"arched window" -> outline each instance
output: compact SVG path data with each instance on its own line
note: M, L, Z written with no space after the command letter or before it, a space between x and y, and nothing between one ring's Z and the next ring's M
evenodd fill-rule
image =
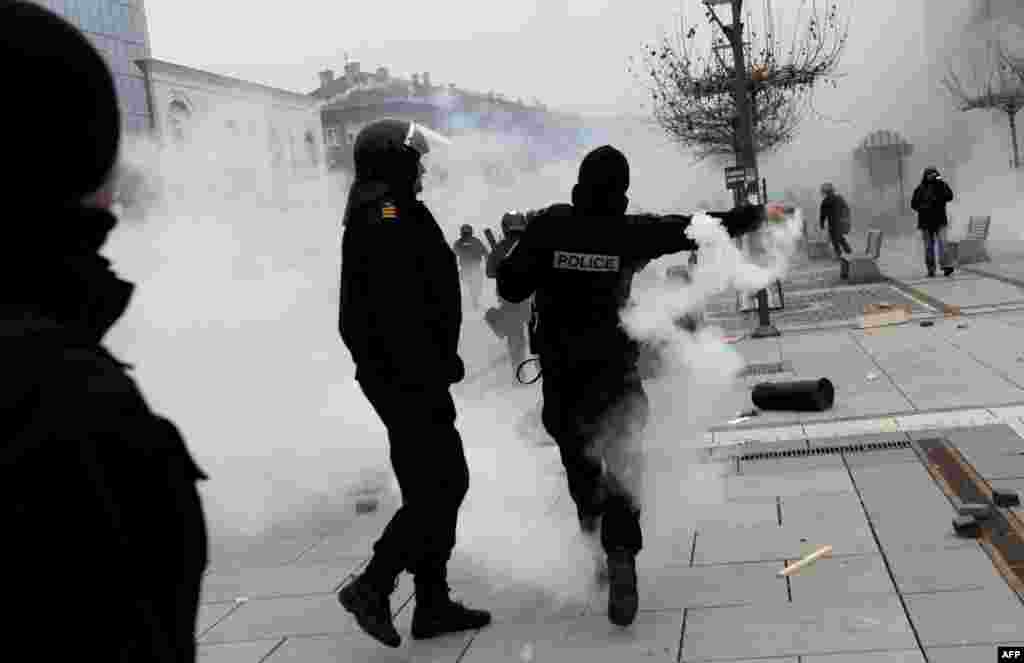
M187 136L187 129L191 116L191 112L185 103L181 100L175 99L169 104L168 119L168 127L171 137L179 145L184 144Z

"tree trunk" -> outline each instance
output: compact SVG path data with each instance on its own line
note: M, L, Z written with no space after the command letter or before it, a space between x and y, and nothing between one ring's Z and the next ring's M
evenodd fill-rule
M1014 169L1020 169L1020 161L1017 137L1016 118L1016 114L1019 109L1015 108L1011 108L1008 112L1011 136L1013 161L1012 162Z

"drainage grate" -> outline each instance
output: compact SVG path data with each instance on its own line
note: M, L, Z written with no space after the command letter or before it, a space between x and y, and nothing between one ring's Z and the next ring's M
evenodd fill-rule
M752 462L750 461L808 457L825 455L861 453L911 448L911 442L907 440L898 440L855 444L824 446L804 449L782 450L745 454L738 457L742 461Z
M779 373L792 372L792 366L790 361L755 364L749 364L740 372L739 377L760 376Z

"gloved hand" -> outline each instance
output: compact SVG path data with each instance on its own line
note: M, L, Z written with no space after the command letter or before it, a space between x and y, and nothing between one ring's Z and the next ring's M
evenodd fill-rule
M453 359L448 362L448 371L447 379L449 384L456 384L461 382L465 377L465 366L463 360L456 354Z

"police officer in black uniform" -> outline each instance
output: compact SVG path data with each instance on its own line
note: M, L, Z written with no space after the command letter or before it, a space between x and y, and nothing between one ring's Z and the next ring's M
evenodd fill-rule
M628 205L629 167L623 153L606 145L588 154L582 163L570 205L555 205L534 216L520 242L513 247L498 268L498 294L513 303L534 296L538 319L534 338L543 376L543 425L558 445L583 532L593 535L600 529L601 544L607 556L609 583L609 619L622 627L633 623L638 608L635 557L643 545L636 492L637 436L647 422L648 403L637 368L638 344L627 336L620 323L620 312L629 300L633 273L648 261L667 254L696 249L695 243L684 235L690 216L624 215ZM711 213L722 221L732 237L756 229L764 215L762 206L749 206L725 213Z
M455 427L456 413L449 386L464 379L464 365L457 351L462 318L458 269L454 254L433 216L416 195L422 190L422 156L430 150L425 135L414 123L383 119L366 126L357 137L354 152L356 176L349 193L344 220L339 331L356 364L356 380L387 428L392 466L401 489L402 504L374 546L374 553L365 571L339 592L339 599L365 632L388 646L397 647L401 641L392 620L389 598L403 569L413 574L417 598L410 632L417 639L486 626L492 619L487 612L469 609L450 599L446 568L455 543L458 510L468 490L469 474L461 438Z
M479 309L480 299L483 282L483 264L489 253L481 240L475 236L472 225L464 224L460 230L460 237L453 244L453 249L457 257L463 285L475 310Z

